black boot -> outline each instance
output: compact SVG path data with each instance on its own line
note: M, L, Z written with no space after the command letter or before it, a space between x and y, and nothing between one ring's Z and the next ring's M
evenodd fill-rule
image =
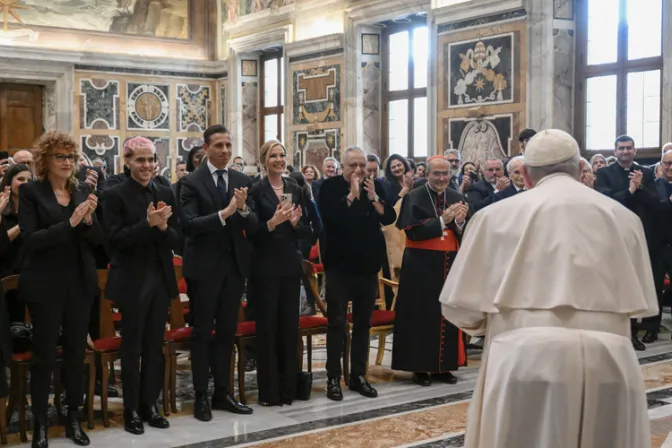
M340 378L334 377L330 377L332 378L328 378L327 385L327 398L334 401L339 401L343 400L343 395L342 390L340 384Z
M222 410L237 414L248 415L253 413L252 409L236 401L226 388L216 388L212 398L212 408L216 410Z
M159 412L158 407L155 405L151 406L143 405L140 408L140 415L144 421L147 421L149 426L154 428L165 429L170 426L168 420L162 416Z
M78 410L68 409L67 415L67 419L65 427L66 437L71 439L76 445L83 446L88 446L90 443L90 439L82 429L79 421Z
M48 448L48 435L47 437L48 430L47 419L43 416L39 417L34 417L33 433L32 440L32 448Z
M142 420L137 412L133 409L126 408L124 411L124 429L128 432L135 435L140 435L144 433L144 426Z
M194 414L195 418L203 422L207 422L212 420L212 415L209 401L207 396L207 392L198 392L198 390L195 394L194 410Z

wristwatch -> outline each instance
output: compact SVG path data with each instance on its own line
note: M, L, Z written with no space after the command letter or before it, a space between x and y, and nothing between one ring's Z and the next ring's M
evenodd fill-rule
M372 202L379 202L380 199L378 195L376 194L375 194L373 199Z

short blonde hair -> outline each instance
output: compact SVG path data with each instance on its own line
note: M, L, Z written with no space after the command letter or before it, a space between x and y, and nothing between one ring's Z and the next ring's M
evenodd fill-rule
M73 170L68 179L68 185L72 191L78 188L77 172L79 167L78 161L81 156L81 150L75 139L68 134L55 130L44 133L35 143L33 152L35 159L35 175L38 180L43 180L47 178L49 170L48 158L54 154L56 150L61 150L72 151L76 158L74 164Z
M278 140L273 139L266 142L261 146L260 151L260 159L262 168L266 173L267 169L266 165L272 149L277 146L281 147L286 157L287 151L284 145Z

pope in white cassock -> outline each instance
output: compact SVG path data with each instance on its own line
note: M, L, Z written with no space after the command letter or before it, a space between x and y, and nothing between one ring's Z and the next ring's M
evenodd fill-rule
M469 410L465 448L642 448L652 446L644 382L630 339L630 318L658 315L658 308L645 237L639 218L617 202L593 190L578 181L582 168L577 142L568 134L558 130L544 130L532 138L526 146L524 172L529 191L489 206L475 214L466 229L461 246L440 296L444 318L471 335L486 337L480 374Z

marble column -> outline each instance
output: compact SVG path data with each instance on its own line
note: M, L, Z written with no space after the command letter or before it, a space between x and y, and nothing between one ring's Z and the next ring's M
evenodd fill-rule
M232 157L243 156L243 140L242 105L241 65L239 53L230 48L228 52L228 72L227 93L228 99L227 103L228 109L226 113L228 124L227 126L232 134L233 152Z
M539 130L553 127L554 91L554 55L553 24L554 2L550 0L526 0L528 31L527 36L528 62L527 85L527 127Z
M361 42L362 27L358 25L351 19L346 17L344 35L344 73L343 77L344 87L342 98L343 148L344 149L350 146L356 146L363 147L363 105L362 82L362 69L361 71L362 58L360 46Z

